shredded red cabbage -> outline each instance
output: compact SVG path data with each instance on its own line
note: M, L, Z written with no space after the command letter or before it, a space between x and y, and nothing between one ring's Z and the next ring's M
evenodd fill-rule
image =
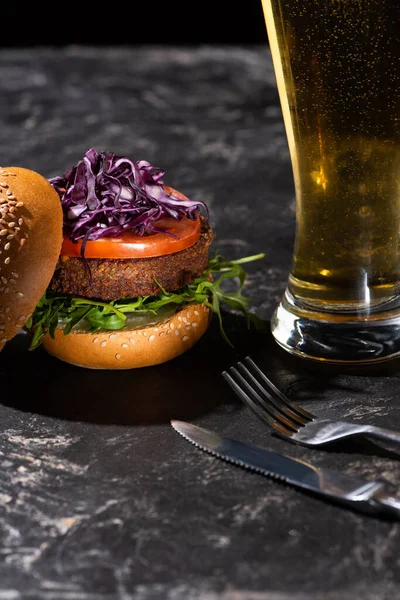
M142 160L136 162L124 157L120 157L111 152L98 152L92 147L86 153L82 160L59 176L48 179L60 196L64 218L64 231L75 243L82 239L83 249L88 240L94 240L108 236L117 236L128 230L140 235L161 231L153 223L161 218L168 217L179 220L184 216L194 221L201 208L205 209L208 218L208 208L202 201L182 200L166 193L163 183L164 170Z

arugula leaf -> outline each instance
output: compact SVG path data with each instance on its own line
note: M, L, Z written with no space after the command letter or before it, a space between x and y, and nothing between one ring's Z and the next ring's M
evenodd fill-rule
M241 313L246 317L248 327L253 324L257 329L262 328L263 322L258 316L248 310L250 300L241 293L247 274L241 265L256 260L264 258L264 253L225 262L219 253L215 253L203 274L185 287L174 292L168 292L156 281L160 291L159 295L134 298L124 298L107 303L83 298L57 294L48 290L44 293L25 327L33 333L29 350L37 348L47 333L54 338L56 327L61 324L65 335L69 334L74 326L83 326L90 332L122 329L126 323L127 315L141 317L145 315L157 317L166 308L195 302L206 305L217 315L222 336L229 345L233 346L224 330L220 304L226 304L232 309ZM222 289L226 280L237 281L237 291L229 291Z

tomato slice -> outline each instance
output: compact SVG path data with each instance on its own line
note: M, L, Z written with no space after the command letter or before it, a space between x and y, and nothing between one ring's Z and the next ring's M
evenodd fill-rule
M155 227L160 227L167 233L158 233L140 236L130 232L126 232L117 237L106 237L96 240L88 241L85 248L85 258L116 258L120 259L127 258L144 258L155 257L175 253L191 246L199 239L201 231L200 217L198 216L194 221L184 217L178 221L171 218L164 218L155 222ZM65 236L61 248L61 256L74 257L81 257L82 242L75 243ZM179 198L186 198L182 194L165 185L167 193Z

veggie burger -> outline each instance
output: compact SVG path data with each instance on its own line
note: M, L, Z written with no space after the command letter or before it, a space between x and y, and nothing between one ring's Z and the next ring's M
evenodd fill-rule
M240 293L246 276L241 263L261 258L263 254L225 262L219 254L210 257L210 247L214 237L205 203L191 199L163 183L165 171L143 160L135 161L91 148L78 163L59 176L48 179L32 170L18 167L0 167L0 349L23 327L31 333L30 350L42 346L46 351L62 360L82 367L102 369L127 369L160 364L178 356L193 346L206 332L213 312L218 317L223 337L230 343L223 329L220 304L225 303L244 314L249 322L257 322L257 317L247 310L249 300ZM236 291L224 291L222 283L228 278L239 281Z

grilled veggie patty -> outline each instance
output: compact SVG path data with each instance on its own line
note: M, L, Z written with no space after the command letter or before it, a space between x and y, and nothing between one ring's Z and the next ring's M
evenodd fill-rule
M174 291L189 284L206 269L208 262L208 250L214 236L212 229L205 219L201 216L201 234L199 239L194 245L179 252L157 257L138 259L87 259L86 263L81 258L65 257L60 257L54 274L49 286L51 290L57 293L108 301L114 300L126 297L132 298L160 294L160 289L155 280L167 291Z

